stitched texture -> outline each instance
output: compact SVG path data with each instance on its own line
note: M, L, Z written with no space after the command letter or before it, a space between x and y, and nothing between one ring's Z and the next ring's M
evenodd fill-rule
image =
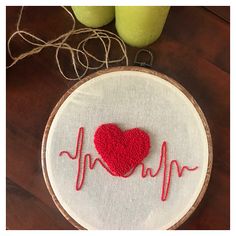
M144 159L149 154L150 146L150 139L148 134L139 128L135 128L130 130L123 131L115 124L109 123L111 124L103 124L97 128L94 137L94 143L96 148L98 152L106 163L111 171L118 176L123 176L134 168L141 163Z
M167 145L166 141L163 141L161 148L160 158L159 163L157 170L149 167L145 167L144 163L141 162L139 165L141 166L141 178L145 178L148 176L153 178L158 176L163 166L164 171L163 171L161 200L166 201L169 191L172 175L172 170L175 165L178 177L182 177L184 170L193 171L197 170L199 166L192 167L187 166L185 165L181 167L177 160L167 161ZM111 171L109 167L102 161L100 157L93 159L92 158L91 154L87 153L83 155L82 154L84 135L84 128L80 126L76 142L75 153L73 154L65 150L61 151L59 154L59 156L67 155L72 160L78 159L78 169L76 177L75 185L76 191L81 190L85 180L87 169L93 170L98 162L108 173L114 176L117 176L117 174ZM135 167L127 174L121 177L127 178L132 175L136 168ZM116 125L115 127L117 128L119 129ZM121 133L123 131L119 130Z

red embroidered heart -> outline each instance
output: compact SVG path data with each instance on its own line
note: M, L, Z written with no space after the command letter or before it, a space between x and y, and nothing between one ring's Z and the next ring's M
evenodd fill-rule
M118 176L123 176L142 162L144 158L148 155L150 147L150 140L149 135L140 129L136 128L129 130L123 132L117 125L113 124L103 124L97 128L94 137L94 143L97 150L112 172Z

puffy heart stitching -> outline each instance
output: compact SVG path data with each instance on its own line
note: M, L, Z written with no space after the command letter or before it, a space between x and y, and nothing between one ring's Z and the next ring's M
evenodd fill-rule
M115 124L110 123L108 124L103 124L98 127L94 135L94 143L96 148L98 152L106 163L111 171L118 176L123 176L134 168L142 162L147 156L149 152L150 148L150 139L148 134L139 128L135 128L130 130L123 131Z

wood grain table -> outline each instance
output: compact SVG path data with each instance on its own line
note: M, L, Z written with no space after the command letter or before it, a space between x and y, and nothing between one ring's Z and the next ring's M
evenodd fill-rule
M148 47L155 55L153 69L172 77L181 84L193 95L205 114L211 130L213 141L214 160L212 174L208 189L201 203L189 220L182 225L179 229L230 229L230 90L230 26L229 7L172 7L163 32L160 38L153 44ZM40 153L42 137L47 120L53 108L62 95L75 83L64 80L58 70L54 58L56 49L48 48L38 54L21 61L7 71L6 85L7 97L7 125L6 129L7 147L7 164L6 229L75 229L61 214L56 208L46 187L42 174ZM46 40L53 38L69 29L71 24L65 12L60 7L26 7L22 23L24 28ZM15 31L20 7L6 7L6 31L7 39ZM30 48L19 40L15 40L13 44L15 54ZM138 48L128 47L128 55L131 66ZM115 32L114 21L103 28ZM12 61L7 54L7 65ZM68 63L68 72L69 74L71 69ZM83 27L78 22L76 27Z

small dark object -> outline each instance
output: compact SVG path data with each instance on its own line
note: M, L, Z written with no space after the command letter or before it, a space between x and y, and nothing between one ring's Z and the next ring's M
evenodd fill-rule
M152 68L153 62L153 55L151 51L146 49L142 49L138 50L135 56L134 61L134 66L139 66L143 67ZM139 61L140 58L143 58L147 60L144 61ZM140 56L140 54L146 55L142 57L140 57Z

